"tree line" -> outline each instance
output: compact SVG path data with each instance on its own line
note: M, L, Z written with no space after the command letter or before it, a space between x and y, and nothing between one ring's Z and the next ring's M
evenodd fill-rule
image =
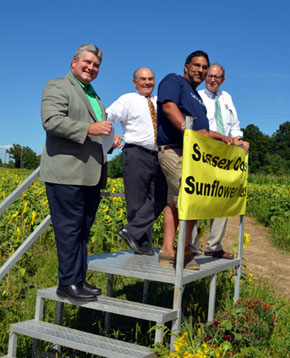
M25 147L20 145L21 144L13 144L10 148L6 150L6 154L8 155L8 163L3 163L0 157L0 166L5 167L11 168L15 168L36 169L40 164L40 155L37 155L30 147L26 146Z
M249 141L250 143L249 160L249 172L257 174L286 175L290 175L290 121L287 121L279 126L279 129L271 136L262 133L258 126L251 124L242 129L244 134L244 140ZM40 163L40 155L38 155L28 146L24 147L19 144L14 144L11 148L6 151L9 157L8 163L3 163L0 158L0 166L5 166L11 168L15 168L36 169ZM119 154L110 161L108 163L108 173L109 177L114 178L122 177L122 171L121 154Z
M244 139L250 142L249 161L249 169L250 173L261 174L284 175L290 175L290 121L287 121L279 126L279 129L271 136L266 135L261 132L258 127L252 124L243 129L244 135Z

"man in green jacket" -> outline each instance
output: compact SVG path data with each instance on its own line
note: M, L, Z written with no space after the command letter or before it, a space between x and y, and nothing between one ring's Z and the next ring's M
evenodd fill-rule
M102 51L93 44L86 44L79 47L73 58L69 74L62 78L50 80L45 87L42 95L41 112L43 126L46 132L46 141L41 160L40 177L45 183L56 240L58 256L58 275L59 285L56 292L59 296L88 301L96 300L101 290L86 282L87 260L87 243L91 226L93 224L100 199L100 188L106 185L106 171L105 158L102 148L102 137L111 135L112 124L106 120L106 116L103 104L90 83L97 77L102 59ZM117 137L114 142L114 146L120 146Z

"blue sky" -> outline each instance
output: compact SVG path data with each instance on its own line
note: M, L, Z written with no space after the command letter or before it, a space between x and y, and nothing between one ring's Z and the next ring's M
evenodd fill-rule
M290 0L262 1L245 0L241 1L229 0L211 1L177 0L157 1L119 0L96 1L57 0L44 1L16 0L12 2L1 1L0 9L1 19L0 23L1 45L0 68L1 68L0 107L1 128L0 133L0 147L13 144L31 147L37 154L41 154L45 139L40 117L40 101L43 88L49 79L66 75L75 50L82 43L94 43L103 50L104 55L98 78L92 84L107 107L122 94L134 91L132 83L132 74L135 69L145 66L151 68L155 72L157 85L165 75L172 72L182 74L185 57L194 50L202 49L208 53L211 61L223 64L226 70L226 80L222 87L232 95L242 127L252 124L257 125L263 133L271 135L278 129L280 124L290 120L290 48L289 44L290 26ZM120 126L117 126L117 132L121 133Z

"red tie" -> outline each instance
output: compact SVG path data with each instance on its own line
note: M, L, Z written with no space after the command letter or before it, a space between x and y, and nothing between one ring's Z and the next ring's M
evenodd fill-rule
M157 138L157 115L156 110L151 100L151 98L150 96L146 96L147 100L148 100L148 104L151 117L154 131L154 140L156 144Z

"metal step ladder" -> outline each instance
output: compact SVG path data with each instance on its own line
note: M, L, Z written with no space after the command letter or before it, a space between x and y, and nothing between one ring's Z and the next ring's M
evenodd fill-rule
M37 294L34 320L12 324L11 328L7 358L16 358L17 335L22 334L40 340L52 343L56 345L69 347L77 350L100 355L104 357L120 358L125 357L157 357L149 348L114 340L61 326L63 305L70 304L104 312L153 321L158 325L163 325L168 322L172 322L173 327L180 323L181 315L180 306L172 309L154 306L147 304L119 299L106 296L99 296L97 301L91 302L85 302L59 297L56 293L56 287L37 290ZM239 257L232 260L218 259L202 255L197 255L196 260L200 265L200 271L182 270L182 276L178 279L176 266L158 263L158 249L154 249L156 255L150 256L135 255L131 250L92 256L88 257L88 270L108 274L108 295L112 292L113 275L119 275L152 281L172 284L176 287L182 287L191 282L207 277L211 277L209 303L208 320L212 320L214 316L217 273L233 268L238 268L242 265ZM56 324L43 322L43 312L45 300L54 300L57 306ZM163 329L158 327L155 332L155 343L162 342ZM178 304L181 299L183 289L179 291Z
M42 289L37 291L37 296L35 314L35 319L42 321L43 319L43 315L44 299L52 300L61 304L57 311L62 312L63 304L70 304L104 312L116 314L155 322L156 325L163 325L167 322L169 322L177 318L177 311L172 309L145 304L137 302L120 299L104 296L99 296L97 300L98 301L88 302L79 301L61 297L56 294L56 287ZM161 328L155 330L155 343L162 342L162 337L163 331Z
M62 320L61 314L64 304L69 304L105 312L113 313L134 318L152 321L161 326L168 322L177 318L177 312L176 310L130 301L104 296L99 296L97 301L91 302L86 302L59 297L56 293L57 286L45 289L41 289L37 291L37 295L35 311L35 319L28 321L12 324L9 339L8 354L6 357L13 358L17 357L16 353L17 349L17 335L22 334L33 338L37 340L41 340L61 346L69 347L77 350L100 355L104 357L121 358L130 357L134 358L149 357L156 357L155 353L148 348L134 344L127 343L64 327L60 325ZM57 311L60 316L56 317L57 324L43 322L43 312L45 299L57 302ZM162 327L155 330L155 343L162 341Z

